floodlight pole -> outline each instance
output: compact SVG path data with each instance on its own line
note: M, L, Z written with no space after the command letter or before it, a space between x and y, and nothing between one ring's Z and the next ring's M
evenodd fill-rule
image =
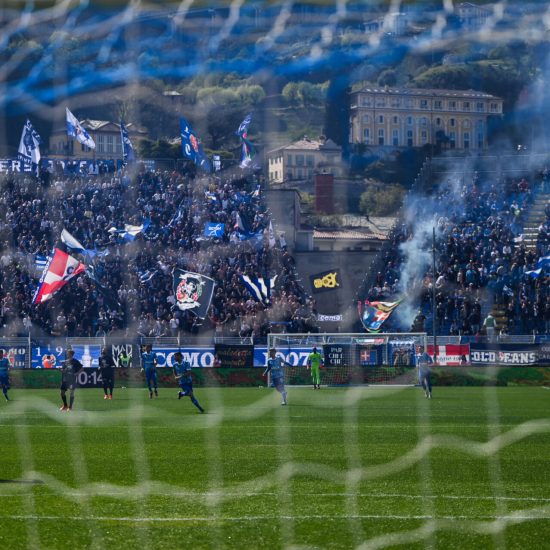
M436 279L436 248L435 231L435 227L433 227L432 242L432 270L433 274L432 283L432 307L433 329L433 351L434 365L438 364L437 363L437 329L436 306L436 289L435 285Z

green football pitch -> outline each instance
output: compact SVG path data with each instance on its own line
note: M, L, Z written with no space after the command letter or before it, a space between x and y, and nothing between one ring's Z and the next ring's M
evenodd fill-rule
M0 549L135 548L144 549L261 548L498 548L541 549L550 547L550 390L541 387L505 388L435 388L433 400L426 399L419 388L363 388L289 389L288 406L281 406L278 393L268 388L198 388L195 393L207 412L201 415L186 398L178 401L175 389L160 389L158 398L150 401L144 389L116 389L114 401L104 401L100 390L78 389L73 413L62 413L57 390L11 390L12 402L0 402Z

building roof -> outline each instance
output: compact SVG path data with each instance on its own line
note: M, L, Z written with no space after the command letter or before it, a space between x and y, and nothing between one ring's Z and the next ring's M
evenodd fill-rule
M353 240L357 241L374 240L386 240L388 239L387 235L381 233L363 232L351 229L347 230L346 229L340 230L328 230L314 229L313 234L313 239L332 240Z
M272 150L267 153L268 155L272 153L284 150L289 151L289 150L306 151L327 151L341 152L342 148L329 138L325 141L321 140L315 140L305 137L304 138L296 141L288 145L282 146Z
M110 121L90 119L84 119L79 121L85 129L94 131L107 130L107 126L114 126L110 130L114 132L120 132L120 123ZM146 134L146 131L137 127L131 123L127 123L125 126L129 133L134 134L138 133L141 134ZM65 133L67 130L64 122L63 125L56 128L52 131L52 134Z
M390 95L430 96L434 95L446 97L457 98L486 99L493 99L502 100L502 98L481 91L469 90L458 90L422 88L390 88L367 85L357 83L352 88L352 93L359 93L359 92Z

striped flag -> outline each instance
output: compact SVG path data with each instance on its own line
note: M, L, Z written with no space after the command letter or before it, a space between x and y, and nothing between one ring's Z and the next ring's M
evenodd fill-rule
M275 285L277 276L271 278L253 277L245 275L239 275L241 281L256 301L269 305L271 297L271 292Z
M54 294L67 284L67 282L75 276L85 271L86 266L73 257L56 247L53 255L46 265L32 301L32 305L40 304L52 298Z

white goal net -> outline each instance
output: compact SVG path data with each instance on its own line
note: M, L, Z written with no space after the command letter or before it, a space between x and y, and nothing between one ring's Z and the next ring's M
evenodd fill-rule
M333 334L329 333L311 334L270 334L268 340L268 349L275 348L278 356L291 366L285 366L285 384L290 385L306 385L312 383L310 370L308 370L308 358L314 348L322 357L320 376L322 385L337 386L386 384L399 385L415 384L415 351L417 346L426 346L427 333L343 334L339 333Z

